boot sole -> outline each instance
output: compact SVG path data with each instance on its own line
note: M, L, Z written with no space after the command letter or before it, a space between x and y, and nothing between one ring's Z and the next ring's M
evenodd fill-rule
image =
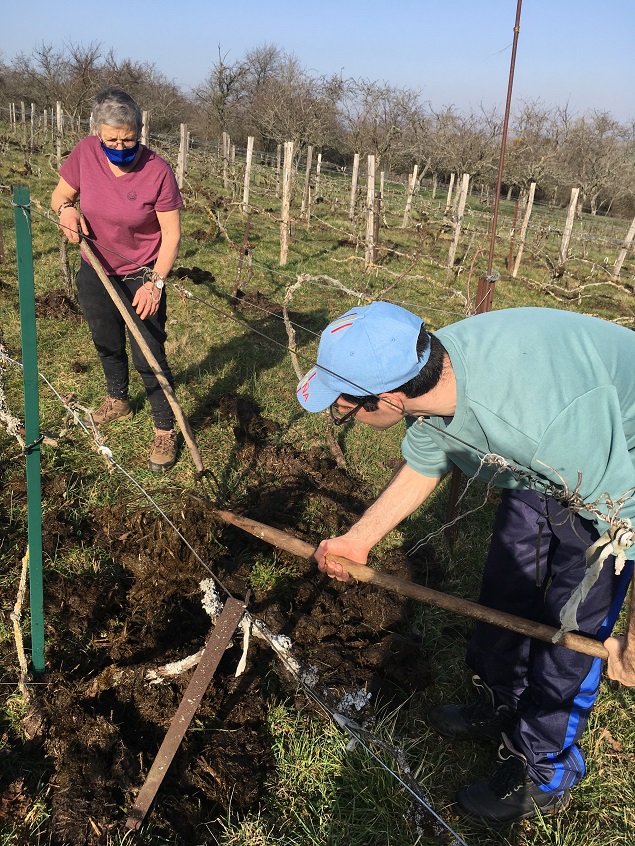
M161 472L170 469L175 465L177 461L177 457L175 457L173 461L162 464L157 464L149 460L149 469L153 472Z

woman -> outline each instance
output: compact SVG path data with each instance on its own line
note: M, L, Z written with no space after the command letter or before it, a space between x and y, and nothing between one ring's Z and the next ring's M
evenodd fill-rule
M165 354L166 294L164 284L177 256L180 240L180 209L183 204L173 171L167 162L141 144L142 114L134 100L122 89L108 88L96 95L91 116L91 134L76 145L61 168L59 182L52 195L51 206L58 215L60 226L71 243L79 243L81 233L90 238L93 251L132 314L136 313L144 329L143 334L171 387L174 382ZM133 416L128 394L129 378L125 322L90 264L83 257L76 279L79 302L87 322L105 374L108 395L103 404L89 416L97 426ZM129 334L133 362L144 383L153 415L155 434L149 465L152 471L166 470L176 462L177 450L174 417L167 398L134 338Z

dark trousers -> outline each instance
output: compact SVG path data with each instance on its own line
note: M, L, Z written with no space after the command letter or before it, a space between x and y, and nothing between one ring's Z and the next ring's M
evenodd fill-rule
M127 399L129 386L129 367L126 346L126 334L128 334L133 363L145 386L156 428L166 430L173 429L174 417L170 405L151 368L133 336L128 332L124 320L98 276L90 265L82 260L76 279L79 302L93 339L105 375L108 395L117 399ZM144 282L144 274L140 273L123 276L110 276L111 281L139 329L170 385L174 388L174 380L165 356L166 293L163 289L158 312L153 316L141 321L131 305L134 295Z
M467 663L493 690L496 703L506 705L520 717L511 739L513 745L526 756L529 775L546 790L562 791L579 781L585 773L584 756L578 744L597 696L602 666L602 660L479 622L468 647ZM559 628L561 609L582 579L585 571L585 552L600 535L592 523L568 512L553 499L532 491L504 491L496 516L493 536L484 572L480 600L482 604ZM633 569L633 563L629 561L619 577L614 574L614 559L611 555L605 562L598 580L579 607L577 614L579 630L601 641L609 636L624 600Z

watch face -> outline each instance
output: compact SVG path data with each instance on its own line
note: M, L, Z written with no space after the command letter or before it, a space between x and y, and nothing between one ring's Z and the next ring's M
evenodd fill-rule
M164 281L161 279L157 279L153 281L155 285L158 289L162 289L164 286Z

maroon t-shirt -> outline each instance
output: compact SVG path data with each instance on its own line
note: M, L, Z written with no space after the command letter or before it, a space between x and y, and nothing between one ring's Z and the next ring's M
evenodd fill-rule
M108 275L124 275L138 270L138 265L145 265L156 259L161 241L161 231L156 213L180 209L183 203L172 169L166 161L143 145L138 161L132 170L119 176L113 174L97 136L88 136L77 144L60 169L60 175L71 187L80 192L80 206L94 241L91 246Z

